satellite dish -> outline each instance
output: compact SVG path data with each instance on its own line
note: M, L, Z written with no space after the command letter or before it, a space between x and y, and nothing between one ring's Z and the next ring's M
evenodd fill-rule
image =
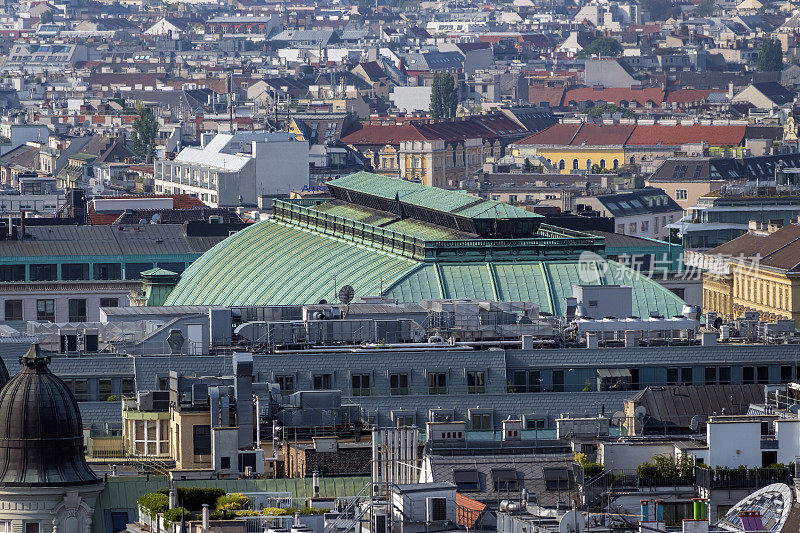
M159 213L156 213L152 215L151 220L151 224L156 224L160 223L162 217L161 216Z
M620 427L624 423L626 416L625 418L625 413L622 411L617 411L613 413L611 420L611 424L616 427Z
M103 194L105 187L101 184L97 184L92 187L92 191L93 195L99 195Z
M721 317L717 317L714 321L713 323L713 327L716 329L720 329L721 325L722 325L723 321Z
M634 412L634 417L638 420L639 420L643 419L646 415L646 409L645 407L640 405L640 406L636 407L635 411Z
M693 416L690 422L690 429L695 432L699 431L700 427L700 426L703 422L703 417L699 415L694 415L696 416Z
M788 409L789 411L795 414L797 414L800 410L800 405L797 404L793 404L788 407Z
M345 285L340 288L338 294L338 298L341 303L348 304L354 299L355 293L353 287L349 285Z
M559 518L559 533L583 533L585 530L586 520L583 514L576 510L573 509L568 511Z
M138 222L138 224L140 227L146 225L147 223L146 219L140 219Z

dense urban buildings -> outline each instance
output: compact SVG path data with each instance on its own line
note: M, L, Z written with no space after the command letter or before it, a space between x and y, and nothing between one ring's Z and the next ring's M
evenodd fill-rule
M462 530L505 533L668 532L795 533L800 530L800 151L798 125L800 78L800 4L759 0L576 0L424 1L8 0L0 4L0 533L427 533Z

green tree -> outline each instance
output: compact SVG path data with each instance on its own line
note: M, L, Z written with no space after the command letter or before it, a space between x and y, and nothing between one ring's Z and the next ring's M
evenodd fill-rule
M589 109L587 113L589 117L596 118L602 117L605 114L621 113L623 117L628 118L635 117L635 113L630 109L623 108L609 103L595 105Z
M783 54L780 42L773 39L765 39L762 44L758 59L758 69L761 71L780 71L783 67Z
M53 15L52 11L48 10L44 11L40 17L40 22L43 23L52 23L53 21Z
M429 113L432 118L441 118L443 115L442 95L441 88L441 73L435 72L433 78L431 92L431 97L429 109Z
M595 55L607 57L616 57L620 55L622 48L620 42L613 38L603 36L605 37L599 37L593 41L577 54L579 58L587 58Z
M443 72L438 72L434 74L431 95L431 99L429 111L432 118L450 118L455 117L458 104L458 97L454 79L451 74Z
M703 0L697 7L695 10L695 14L702 17L708 17L714 14L715 6L715 0Z
M642 0L641 5L643 10L647 12L650 16L650 20L656 21L665 20L674 14L676 7L672 4L671 0Z
M142 102L137 102L136 107L137 118L133 122L132 133L135 153L146 158L147 162L154 155L155 141L158 130L158 126L157 121L151 110L142 104Z

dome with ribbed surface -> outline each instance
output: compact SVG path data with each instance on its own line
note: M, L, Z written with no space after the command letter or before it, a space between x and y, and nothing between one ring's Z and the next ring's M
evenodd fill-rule
M85 461L83 450L82 421L76 400L66 384L48 370L49 357L42 357L38 345L32 345L31 349L19 359L23 368L0 390L0 486L54 486L96 483L97 478Z

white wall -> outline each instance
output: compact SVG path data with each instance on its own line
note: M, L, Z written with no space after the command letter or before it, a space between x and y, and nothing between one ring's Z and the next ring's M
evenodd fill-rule
M255 183L253 204L257 200L258 196L264 194L287 194L293 190L298 190L309 183L309 149L307 141L302 141L270 138L265 142L253 142L253 147L255 159Z
M732 421L720 422L708 422L707 427L707 440L709 448L709 454L708 465L712 467L721 466L734 468L741 465L752 467L762 467L762 458L760 445L761 439L761 423L757 421L736 422Z
M800 456L800 419L777 419L775 425L775 432L779 445L777 457L777 462L787 464L796 460L796 457Z
M652 458L657 455L674 455L675 451L674 444L669 442L657 443L648 443L644 444L628 442L601 442L598 452L598 462L602 463L606 469L617 470L632 470L637 468L641 464L645 462L652 462Z
M428 111L430 107L431 87L419 87L394 87L389 97L390 100L399 110L408 112L419 111Z

